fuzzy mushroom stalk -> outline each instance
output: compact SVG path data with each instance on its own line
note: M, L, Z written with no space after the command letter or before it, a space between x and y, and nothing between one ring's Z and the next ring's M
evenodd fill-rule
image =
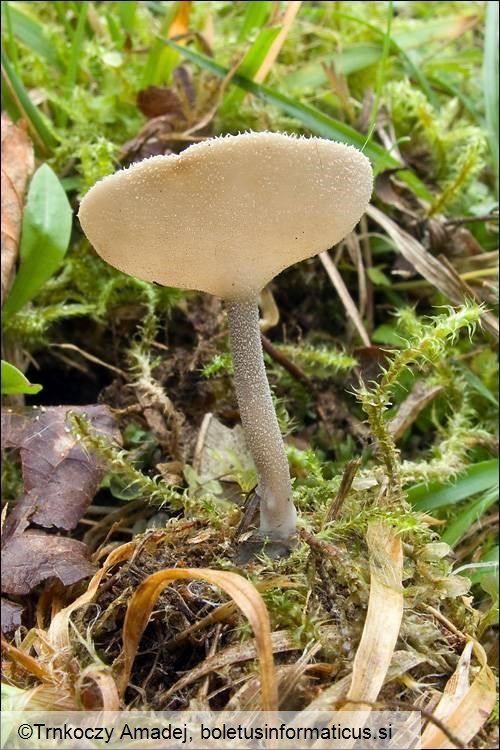
M292 501L290 475L286 453L272 399L264 363L260 332L258 303L256 298L227 302L230 339L234 368L234 382L241 419L247 444L253 458L258 474L258 494L260 498L260 534L276 539L288 540L296 531L296 512Z
M218 296L227 303L234 360L236 392L245 435L256 465L259 482L261 535L281 542L294 534L296 514L291 497L291 484L286 455L265 372L259 331L258 296L276 275L293 264L323 252L344 238L361 218L371 196L373 177L369 160L355 148L320 138L299 138L280 133L260 132L211 139L192 145L180 154L152 157L103 179L91 188L82 201L79 214L82 229L103 259L123 272L161 285L202 291Z

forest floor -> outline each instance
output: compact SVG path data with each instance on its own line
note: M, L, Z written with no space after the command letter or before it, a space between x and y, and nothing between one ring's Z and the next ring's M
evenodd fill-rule
M498 7L496 3L414 2L216 2L2 2L2 401L3 496L2 573L3 707L27 709L259 710L329 710L361 704L424 711L423 747L497 747L496 677L498 606L498 316ZM145 157L178 152L206 137L249 130L289 132L338 140L363 149L376 173L372 203L354 231L330 252L290 267L274 280L262 305L266 367L288 456L300 523L296 543L288 556L274 560L263 550L245 562L238 553L258 514L242 532L244 509L252 499L257 477L239 426L224 305L212 296L154 285L125 275L105 264L88 244L76 217L80 200L97 180Z

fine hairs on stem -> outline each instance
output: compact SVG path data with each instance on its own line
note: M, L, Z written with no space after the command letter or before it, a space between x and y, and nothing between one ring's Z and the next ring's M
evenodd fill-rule
M265 370L260 334L258 302L256 298L227 302L231 347L233 356L235 388L242 422L248 447L252 454L258 473L258 491L261 500L260 513L260 530L262 534L277 539L287 539L295 533L296 513L291 497L291 486L289 468L284 445L277 419Z

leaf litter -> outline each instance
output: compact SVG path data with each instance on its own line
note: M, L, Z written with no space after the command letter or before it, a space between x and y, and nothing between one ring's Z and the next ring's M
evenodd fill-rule
M50 579L58 579L63 586L69 586L93 574L95 566L90 559L90 551L84 543L76 539L40 531L38 527L68 531L74 529L92 501L105 471L96 454L89 454L71 432L66 419L70 411L85 412L97 431L115 439L120 437L108 408L103 406L84 407L33 407L21 411L5 410L2 415L2 449L16 449L20 455L24 495L18 498L13 509L3 525L1 559L2 563L1 588L3 593L20 597L26 596L41 583ZM1 600L6 615L1 624L6 633L13 630L23 609L22 604Z

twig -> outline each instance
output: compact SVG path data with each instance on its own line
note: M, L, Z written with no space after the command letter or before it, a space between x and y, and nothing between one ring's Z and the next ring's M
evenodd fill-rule
M477 216L462 217L449 219L445 220L444 223L446 225L462 225L474 222L498 221L499 217L498 213L492 212L494 213L485 214Z
M122 377L127 380L128 378L127 374L121 369L107 363L77 346L69 343L53 343L48 345L51 348L57 348L75 351L81 355L81 356L89 361L106 368L118 374ZM75 362L75 367L78 367Z
M315 386L311 379L296 365L281 352L277 350L268 338L261 332L261 339L264 350L279 364L288 371L290 375L314 392L315 390Z
M438 610L431 606L432 605L422 604L424 610L431 614L444 625L447 629L464 642L468 641L469 637L462 632L449 620Z
M335 520L342 505L352 485L354 478L361 463L361 459L355 459L348 462L345 468L342 478L340 486L336 495L326 512L321 527L322 529L329 523Z

